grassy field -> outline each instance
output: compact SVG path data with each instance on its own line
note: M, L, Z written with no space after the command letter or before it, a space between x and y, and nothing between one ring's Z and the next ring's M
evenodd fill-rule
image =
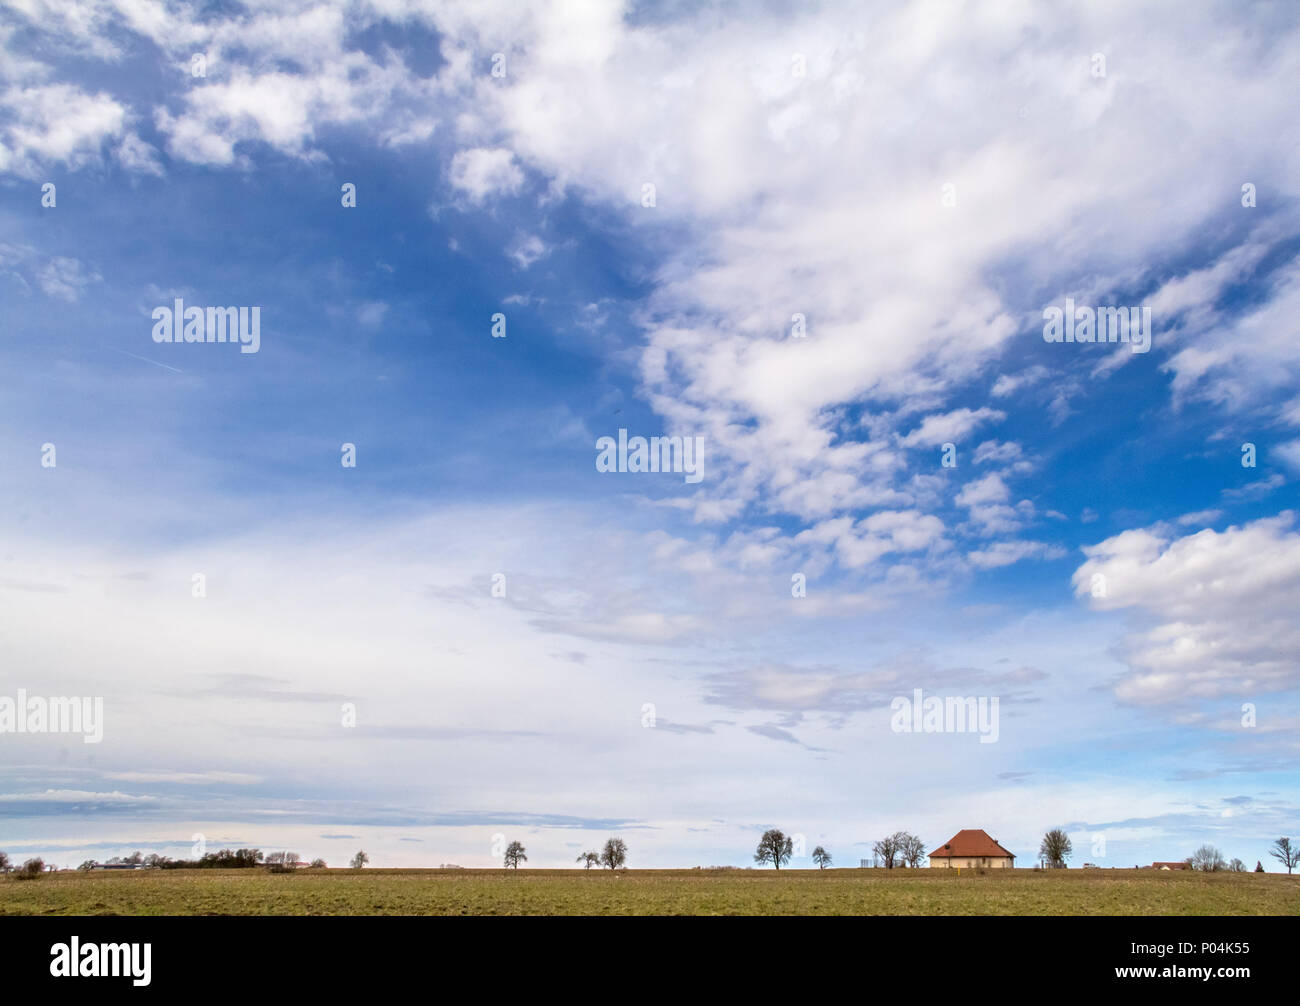
M365 870L304 871L289 875L250 870L157 871L50 874L31 881L0 879L0 915L25 914L68 915L116 914L357 915L694 914L957 915L1001 914L1024 915L1300 915L1300 876L1102 870L961 872L928 870L735 871L640 871L518 870Z

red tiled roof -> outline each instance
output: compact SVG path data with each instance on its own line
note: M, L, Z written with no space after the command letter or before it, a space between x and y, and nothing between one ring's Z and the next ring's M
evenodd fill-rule
M1013 854L1001 846L982 829L965 829L960 831L947 843L929 854L930 858L968 857L991 858L1015 858Z

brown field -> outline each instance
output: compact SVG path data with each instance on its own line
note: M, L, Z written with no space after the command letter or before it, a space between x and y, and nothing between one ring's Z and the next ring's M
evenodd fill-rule
M1204 874L1126 870L1006 871L871 870L629 870L620 872L569 870L317 870L275 875L258 869L49 874L33 880L0 879L0 914L84 915L792 915L1300 915L1300 874Z

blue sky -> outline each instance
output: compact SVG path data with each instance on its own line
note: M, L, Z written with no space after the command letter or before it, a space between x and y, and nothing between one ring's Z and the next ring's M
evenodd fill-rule
M0 14L0 572L0 695L103 696L105 739L0 733L0 849L70 865L139 848L185 856L193 842L292 849L339 865L364 846L375 866L492 865L500 834L525 841L532 866L562 866L617 831L639 867L747 864L760 831L775 825L853 865L880 836L905 827L935 846L962 828L984 828L1028 863L1048 827L1067 827L1081 861L1117 866L1180 858L1207 841L1253 866L1274 838L1297 831L1300 406L1300 243L1293 98L1300 44L1295 14L1269 5L818 5L805 9L559 3L178 5L22 0ZM259 307L260 347L154 342L151 313L180 297L189 305ZM1151 308L1151 349L1044 341L1044 310L1065 304ZM919 688L929 695L999 698L999 737L891 731L890 704ZM702 438L705 475L596 471L597 439L627 433Z

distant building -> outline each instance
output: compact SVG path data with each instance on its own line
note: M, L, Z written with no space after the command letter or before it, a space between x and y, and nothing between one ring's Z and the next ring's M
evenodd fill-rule
M941 847L929 853L931 868L963 868L976 867L999 868L1013 868L1015 856L1000 845L984 831L979 829L966 829L960 831Z
M1162 870L1184 870L1189 869L1187 862L1178 861L1180 862L1154 862L1149 869Z

